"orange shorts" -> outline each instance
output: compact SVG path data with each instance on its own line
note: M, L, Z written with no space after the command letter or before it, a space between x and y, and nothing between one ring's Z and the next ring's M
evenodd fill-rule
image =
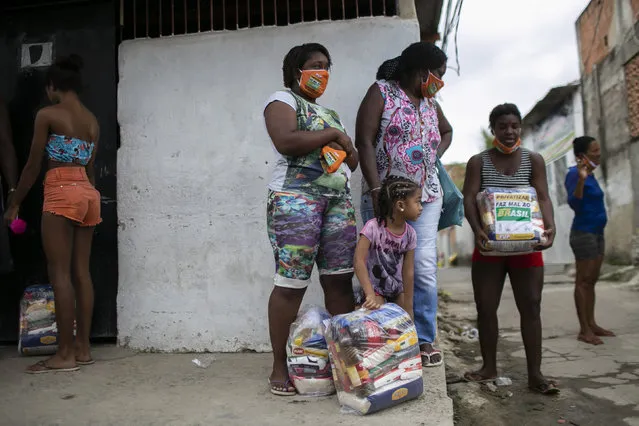
M88 227L98 225L102 220L100 216L101 204L100 194L89 181L84 167L58 167L48 171L44 180L44 197L43 212L67 218L75 222L79 225Z

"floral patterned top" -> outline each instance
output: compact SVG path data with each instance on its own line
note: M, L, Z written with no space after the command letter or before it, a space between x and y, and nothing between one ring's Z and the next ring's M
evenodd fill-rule
M50 159L57 162L66 163L73 163L86 166L90 160L93 152L94 146L94 142L87 142L80 139L56 134L51 133L45 149Z
M296 157L280 155L273 145L277 158L269 189L276 192L287 192L321 196L332 198L350 197L350 182L351 172L345 161L335 173L328 173L325 161L320 155L321 147L305 155ZM336 128L344 133L344 127L337 113L330 109L307 101L291 91L278 91L267 100L265 108L272 102L277 101L284 102L296 111L298 129L306 131L317 131L329 128Z
M422 202L431 202L441 197L441 189L436 167L437 151L441 141L436 102L432 99L422 99L419 109L415 106L396 82L380 80L376 82L380 89L384 102L384 107L375 144L377 172L381 181L392 175L406 177L416 182L423 188L422 195ZM363 180L363 189L366 193L370 190L365 180Z

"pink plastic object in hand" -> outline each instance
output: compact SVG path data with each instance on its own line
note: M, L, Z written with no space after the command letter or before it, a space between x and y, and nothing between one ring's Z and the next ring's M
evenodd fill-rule
M21 234L25 232L26 230L27 225L25 221L19 218L16 218L16 219L12 221L9 227L14 234Z

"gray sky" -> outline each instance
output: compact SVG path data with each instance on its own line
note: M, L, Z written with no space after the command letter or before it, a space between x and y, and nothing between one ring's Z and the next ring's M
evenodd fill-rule
M450 68L456 66L453 40L449 40L447 49L449 69L444 78L445 86L442 90L439 101L454 130L453 143L443 158L444 163L464 162L481 149L480 127L488 127L488 117L492 107L508 101L517 104L524 116L553 87L563 85L579 78L579 68L575 24L578 17L588 4L588 0L468 0L463 3L458 35L460 75Z

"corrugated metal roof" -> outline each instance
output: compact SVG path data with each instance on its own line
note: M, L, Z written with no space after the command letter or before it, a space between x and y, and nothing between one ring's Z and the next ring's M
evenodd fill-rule
M544 98L539 101L523 119L523 127L529 127L534 126L549 116L555 109L557 107L563 103L579 89L580 85L578 81L566 85L553 88L548 92Z

